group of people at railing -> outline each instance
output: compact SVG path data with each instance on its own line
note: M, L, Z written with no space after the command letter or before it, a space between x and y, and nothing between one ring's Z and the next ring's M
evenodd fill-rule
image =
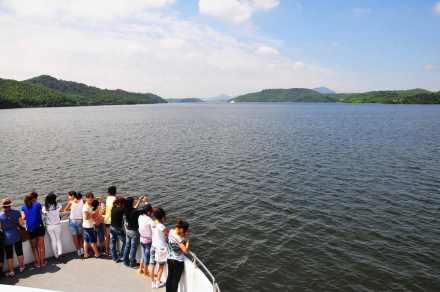
M56 194L51 193L46 196L43 205L39 203L37 192L30 192L24 198L24 203L19 210L14 209L12 199L4 198L1 203L3 210L0 214L0 270L3 269L4 258L6 254L7 268L6 276L15 277L13 258L15 252L20 273L25 270L22 241L30 241L34 261L33 266L37 269L47 265L45 253L45 234L48 233L53 254L56 259L63 255L62 233L61 222L61 213L69 212L69 228L76 251L78 257L89 258L93 252L93 257L109 256L117 263L121 262L128 267L137 268L136 252L140 243L142 255L138 269L139 273L151 278L153 288L160 288L166 286L166 292L177 292L179 282L184 269L185 254L189 249L189 241L187 237L189 225L186 221L179 219L171 231L165 226L166 214L162 208L152 208L148 196L136 197L125 197L117 195L117 190L115 186L110 186L106 199L99 197L95 198L94 194L90 192L86 193L84 199L81 193L73 191L68 193L68 203L64 206L58 202ZM164 270L167 265L167 280L163 282Z

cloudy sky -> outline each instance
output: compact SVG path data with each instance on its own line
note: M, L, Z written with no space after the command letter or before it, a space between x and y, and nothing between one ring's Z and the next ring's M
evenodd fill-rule
M222 94L236 95L265 88L282 88L327 86L341 92L381 89L399 89L420 87L440 91L440 2L427 0L403 0L399 1L363 0L128 0L0 0L0 77L20 80L47 73L61 79L78 81L106 88L119 88L142 92L152 92L165 97L201 97Z

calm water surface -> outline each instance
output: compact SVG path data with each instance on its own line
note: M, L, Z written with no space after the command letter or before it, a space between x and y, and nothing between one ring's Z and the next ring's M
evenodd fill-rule
M10 194L19 201L25 192L34 189L40 192L78 190L104 193L108 185L115 184L123 194L150 193L155 204L163 206L169 213L169 224L178 216L188 217L193 229L193 249L205 262L218 278L224 291L440 291L440 106L309 104L189 104L185 105L114 106L102 107L0 110L0 195Z

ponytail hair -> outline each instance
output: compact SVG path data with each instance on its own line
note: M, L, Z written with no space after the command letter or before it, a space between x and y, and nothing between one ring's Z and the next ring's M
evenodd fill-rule
M25 196L24 200L24 204L25 204L27 208L31 208L33 203L34 196L32 192L30 193L29 193Z

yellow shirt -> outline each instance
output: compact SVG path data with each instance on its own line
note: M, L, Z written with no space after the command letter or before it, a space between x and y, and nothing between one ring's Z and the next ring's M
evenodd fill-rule
M108 224L107 225L111 224L111 213L113 206L113 204L116 198L116 196L108 196L106 199L105 207L104 224Z

